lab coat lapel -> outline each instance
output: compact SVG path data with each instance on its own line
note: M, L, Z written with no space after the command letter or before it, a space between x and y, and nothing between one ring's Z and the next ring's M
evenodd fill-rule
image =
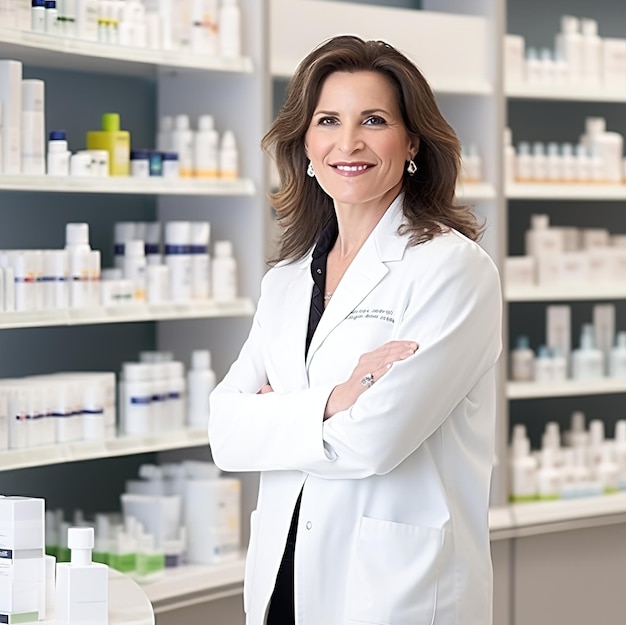
M400 196L392 204L380 220L347 270L328 304L313 336L306 360L307 371L313 357L326 338L358 305L379 283L388 272L386 262L402 259L406 243L397 233L402 217Z

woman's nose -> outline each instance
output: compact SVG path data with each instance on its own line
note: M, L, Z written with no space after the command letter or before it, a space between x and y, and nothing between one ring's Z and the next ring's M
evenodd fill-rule
M343 153L350 154L363 147L364 143L361 133L361 127L356 128L345 125L341 127L341 133L338 146Z

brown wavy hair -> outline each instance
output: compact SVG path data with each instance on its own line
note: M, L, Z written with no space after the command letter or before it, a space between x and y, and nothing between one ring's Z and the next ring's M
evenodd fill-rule
M272 263L283 260L294 261L303 258L316 242L321 231L334 214L333 199L324 192L315 179L306 175L305 137L325 79L334 72L374 71L386 76L395 89L404 124L411 139L419 139L419 151L414 160L419 170L411 177L405 170L403 181L405 222L400 233L409 235L411 246L431 239L450 226L474 241L480 237L482 229L469 207L454 204L455 191L460 165L460 143L454 131L441 114L430 86L415 64L391 45L381 41L366 41L354 36L337 36L318 46L301 62L289 84L285 102L261 144L265 152L275 159L280 179L279 189L270 195L279 223L284 229L280 240L277 258Z

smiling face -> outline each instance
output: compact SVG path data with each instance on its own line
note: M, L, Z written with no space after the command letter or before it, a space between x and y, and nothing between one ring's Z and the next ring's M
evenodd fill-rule
M325 80L305 138L306 153L312 164L318 183L334 201L336 207L353 206L384 211L400 191L407 160L412 159L417 152L418 142L410 139L402 119L396 93L388 78L377 72L359 71L354 73L338 72L330 74Z

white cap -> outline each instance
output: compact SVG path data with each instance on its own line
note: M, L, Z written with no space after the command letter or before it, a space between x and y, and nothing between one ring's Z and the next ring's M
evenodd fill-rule
M183 221L171 221L165 223L165 243L173 245L189 245L191 234L191 223Z
M68 545L69 549L93 549L94 543L94 531L93 527L70 527L68 530Z
M571 413L570 422L570 426L571 432L585 432L585 416L584 412L580 411L575 411Z
M580 28L580 21L577 17L568 15L562 15L561 18L561 31L564 33L578 33Z
M160 118L159 123L159 127L160 131L167 132L173 130L174 121L173 117L169 115L165 115Z
M211 354L209 350L193 350L191 360L193 370L206 370L210 369L211 365Z
M191 245L200 246L208 246L209 242L210 234L210 222L194 222L190 230L190 241Z
M585 121L585 128L587 134L600 134L606 132L606 122L605 118L599 117L588 117Z
M512 438L513 440L521 438L526 438L527 436L527 430L525 425L523 424L517 424L513 426Z
M66 245L89 245L89 227L87 223L66 223Z
M236 149L236 141L234 133L230 130L228 130L223 133L221 141L221 149Z
M127 362L123 364L123 378L125 382L134 381L150 381L152 377L152 373L150 367L146 366L146 363L141 363Z
M549 227L549 216L546 214L533 214L530 219L531 223L531 227L533 230L546 229Z
M134 222L116 222L114 225L114 239L115 243L124 243L128 241L132 240L136 238L135 234L136 228Z
M206 115L201 115L198 119L198 130L205 131L214 129L214 120L212 115L204 114Z
M574 151L573 146L571 143L566 142L561 144L561 152L562 156L568 156L566 157L573 156Z
M216 257L231 257L233 252L232 243L231 241L215 241L214 252Z
M190 126L189 116L182 114L175 117L175 130L188 130Z
M124 254L127 257L143 257L145 254L144 242L141 240L132 240L125 243Z
M558 156L559 154L559 145L555 142L549 142L547 148L548 155L553 156Z
M581 22L582 31L583 35L590 36L598 36L598 22L595 20L587 18L583 18Z
M543 142L534 142L532 148L533 155L537 156L538 155L543 155L545 152L545 147Z

